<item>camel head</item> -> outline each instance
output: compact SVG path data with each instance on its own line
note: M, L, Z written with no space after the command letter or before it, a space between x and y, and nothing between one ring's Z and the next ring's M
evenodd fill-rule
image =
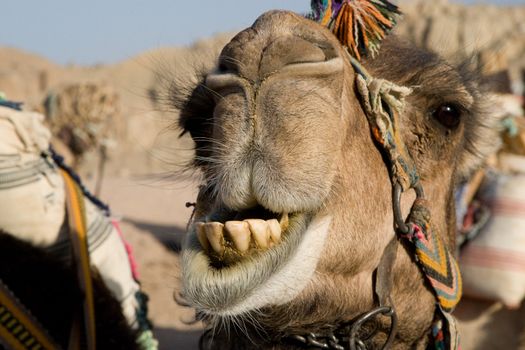
M218 57L209 57L215 67L195 72L186 82L179 75L169 89L171 103L180 111L180 125L196 142L194 164L204 175L194 215L182 252L183 297L211 322L223 321L271 332L271 337L351 319L373 307L373 273L387 244L394 235L391 179L381 151L374 142L356 87L356 74L344 49L331 32L314 22L289 12L273 11L264 14L249 28L241 32L226 45ZM372 75L413 89L400 118L401 135L418 169L434 222L447 242L452 245L455 224L453 194L454 184L475 167L487 146L482 143L489 131L482 107L484 98L465 69L451 66L435 55L414 48L392 37L385 42L376 58L362 62ZM424 337L431 324L435 301L409 251L403 247L398 249L391 297L399 315L399 341L411 344ZM412 192L402 196L402 213L407 214L415 197Z

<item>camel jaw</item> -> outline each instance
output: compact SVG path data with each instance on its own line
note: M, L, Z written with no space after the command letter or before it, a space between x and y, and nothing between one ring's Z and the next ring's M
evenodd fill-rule
M238 315L270 305L280 305L291 301L305 288L313 276L329 230L331 218L326 216L315 216L303 213L297 213L289 216L289 222L282 235L282 241L264 250L256 246L251 253L231 260L220 260L214 248L203 246L199 240L200 224L192 225L185 240L182 253L183 296L200 311L208 315L227 316ZM208 229L211 233L214 229Z

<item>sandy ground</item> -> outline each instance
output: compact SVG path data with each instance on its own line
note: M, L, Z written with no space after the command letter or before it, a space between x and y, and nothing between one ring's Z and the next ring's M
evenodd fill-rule
M176 349L185 350L196 349L201 327L200 324L188 325L194 315L194 310L177 305L172 294L179 289L179 257L180 245L191 210L185 207L185 203L194 200L196 193L195 182L190 179L178 181L169 185L152 177L131 178L121 177L105 178L101 198L110 204L114 215L121 218L121 227L127 240L134 247L134 254L137 259L142 286L150 298L149 307L150 317L155 327L155 332L160 344L160 349Z
M511 310L507 309L501 304L496 302L475 300L467 298L463 298L454 314L459 321L459 325L462 349L465 350L512 350L514 349L525 350L525 343L522 341L520 346L519 334L525 330L525 307L522 303L521 309Z

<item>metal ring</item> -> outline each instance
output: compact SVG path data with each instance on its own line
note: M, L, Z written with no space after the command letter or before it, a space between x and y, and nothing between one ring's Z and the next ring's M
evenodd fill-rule
M424 191L422 186L420 182L418 181L413 187L416 193L417 199L424 199L425 197Z
M395 224L397 228L402 233L407 235L410 231L410 227L406 224L402 214L400 205L401 195L403 191L402 186L398 183L396 183L393 188L393 208Z
M383 350L388 349L391 345L394 339L396 333L397 327L397 316L394 309L391 307L379 307L372 310L358 318L354 323L350 329L349 346L350 350L359 350L366 349L366 347L362 340L357 338L357 333L363 325L373 317L382 314L391 318L390 331L387 340L381 349ZM369 339L370 337L365 338Z
M403 191L401 184L395 182L393 189L393 207L395 224L398 229L401 233L406 235L410 234L413 229L411 225L407 224L404 219L402 214L400 202ZM423 188L420 182L418 182L412 187L416 194L417 199L424 199L425 197Z

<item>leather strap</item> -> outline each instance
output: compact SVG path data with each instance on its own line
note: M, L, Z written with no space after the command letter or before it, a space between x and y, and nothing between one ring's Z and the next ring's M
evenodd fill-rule
M77 184L65 170L60 169L65 184L66 194L66 199L69 227L70 238L73 249L74 259L76 266L79 285L84 296L83 310L84 312L84 325L87 350L96 350L95 314L94 311L94 299L91 275L91 270L87 239L87 229L84 204L84 198L81 190ZM78 345L70 344L70 349ZM79 339L79 337L72 337L72 339Z
M393 270L396 258L398 243L395 235L386 246L378 266L375 272L375 277L374 292L378 300L380 306L390 306L393 308L392 300L390 296L393 284Z

